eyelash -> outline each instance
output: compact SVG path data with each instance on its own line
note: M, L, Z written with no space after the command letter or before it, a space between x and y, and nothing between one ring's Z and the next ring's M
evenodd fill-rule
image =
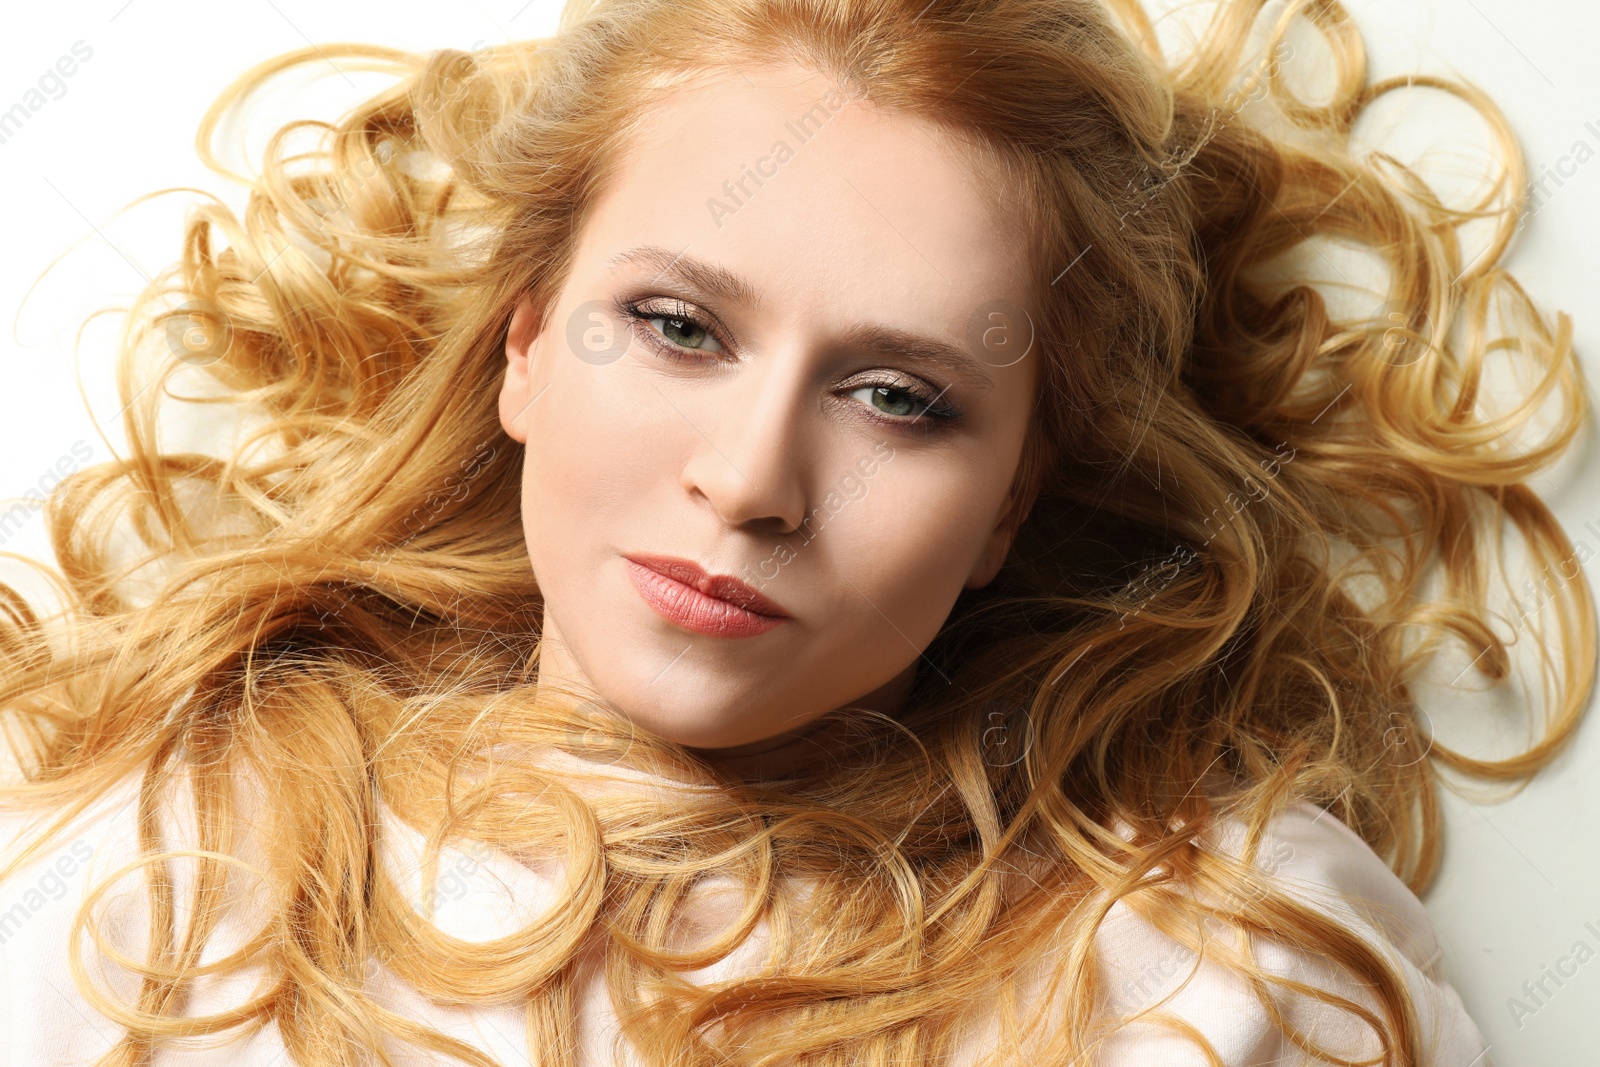
M888 415L866 405L869 416L877 421L905 429L927 433L936 432L960 417L960 409L934 395L926 395L917 390L905 388L898 381L862 382L853 388L852 392L864 388L882 389L906 397L922 407L921 413L910 416ZM658 319L677 321L701 330L725 348L729 347L727 341L708 325L681 310L666 313L651 310L643 306L649 301L635 301L617 304L618 311L638 323L646 343L665 358L684 363L704 362L698 358L684 354L692 351L669 341L650 325L650 320Z

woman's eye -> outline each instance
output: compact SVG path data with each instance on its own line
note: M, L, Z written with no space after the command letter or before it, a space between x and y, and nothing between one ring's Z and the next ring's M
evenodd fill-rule
M672 301L672 313L664 313L643 301L636 303L618 303L618 310L641 325L635 328L647 345L665 359L687 363L710 362L697 359L694 353L720 355L728 350L704 323L689 314L686 305L679 301ZM931 433L954 422L962 414L959 408L944 399L942 390L936 395L924 395L919 387L906 384L879 383L848 389L843 395L858 400L873 413L871 417L882 423L901 425L908 429Z
M690 319L666 317L656 317L646 320L652 324L661 323L657 328L667 339L682 347L717 352L722 351L721 346L710 333Z
M962 417L962 410L944 398L944 390L933 396L923 395L918 387L882 383L854 388L843 394L848 397L858 399L873 412L871 417L882 423L890 424L906 430L931 434L953 425Z
M860 398L862 402L887 415L911 417L918 416L931 410L932 404L915 397L905 390L884 386L866 386L850 391L847 396Z
M697 320L684 314L666 315L655 313L647 309L634 308L629 311L635 318L649 325L657 339L657 347L661 348L660 341L664 340L668 345L679 349L710 353L722 353L724 349L711 332ZM665 349L670 355L671 347Z

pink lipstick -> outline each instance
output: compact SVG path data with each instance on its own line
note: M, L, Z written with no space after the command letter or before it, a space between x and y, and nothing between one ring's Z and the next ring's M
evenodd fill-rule
M779 625L788 616L781 606L733 576L708 574L692 561L676 557L641 554L624 554L631 579L643 599L659 614L674 623L697 633L725 637L746 637L761 634Z

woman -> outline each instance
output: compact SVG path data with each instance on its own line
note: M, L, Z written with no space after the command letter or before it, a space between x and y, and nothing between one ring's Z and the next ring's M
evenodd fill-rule
M1076 0L601 0L569 6L558 38L474 54L307 49L247 73L208 113L200 143L245 92L281 68L329 55L408 75L327 130L326 150L295 154L293 126L275 140L243 221L218 206L197 214L171 285L136 309L177 354L162 374L203 372L264 419L233 454L161 454L152 388L136 393L135 457L74 476L57 491L54 540L79 613L66 641L11 597L2 706L24 777L8 789L6 878L24 901L4 944L10 1038L22 1062L367 1063L1489 1063L1417 900L1439 856L1435 767L1520 778L1545 765L1574 728L1593 681L1593 607L1581 582L1559 590L1557 698L1538 744L1503 764L1469 759L1433 741L1404 681L1440 635L1413 646L1410 623L1460 635L1489 677L1505 676L1508 653L1488 624L1480 523L1515 522L1540 565L1572 549L1525 479L1565 448L1586 415L1565 319L1553 330L1495 264L1515 227L1515 195L1453 210L1406 170L1353 159L1350 123L1388 85L1364 86L1359 39L1337 5L1225 4L1193 54L1168 62L1138 8ZM1547 440L1518 454L1507 443L1529 412L1489 420L1473 406L1483 358L1506 334L1563 403ZM1315 234L1361 240L1388 261L1376 315L1338 316L1286 256ZM1309 19L1342 61L1330 103L1313 107L1292 92L1290 26ZM135 595L107 540L123 514L149 545L154 584ZM1500 228L1476 257L1456 231L1487 216ZM1441 593L1422 588L1435 553L1449 580ZM1496 193L1522 188L1514 151Z

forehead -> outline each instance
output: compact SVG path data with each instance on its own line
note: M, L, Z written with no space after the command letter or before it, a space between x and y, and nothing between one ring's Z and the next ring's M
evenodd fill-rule
M1025 305L1031 278L1020 221L998 195L1005 174L996 163L930 120L848 99L833 81L798 65L779 64L768 68L711 72L660 96L641 114L585 227L580 257L594 271L616 252L645 242L690 251L747 277L776 310L830 311L844 321L875 320L898 326L939 327L962 337L975 310L1001 300Z

